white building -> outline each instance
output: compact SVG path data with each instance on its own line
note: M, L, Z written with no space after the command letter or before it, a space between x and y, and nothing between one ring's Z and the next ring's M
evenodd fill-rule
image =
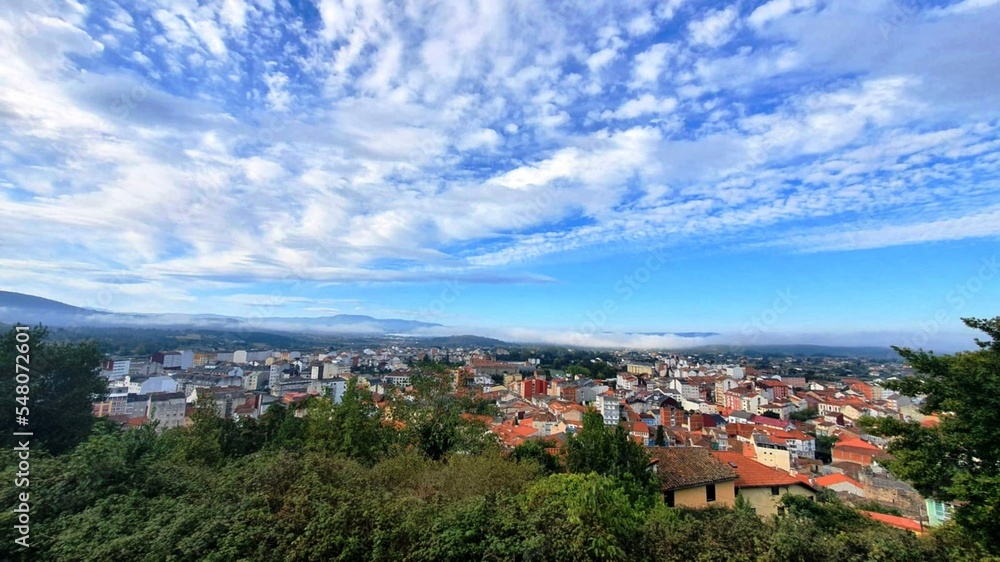
M406 373L390 373L383 377L384 381L398 388L404 388L410 386L411 382L410 374Z
M605 425L617 425L620 420L620 410L621 406L620 401L616 396L605 394L601 394L597 396L595 407L596 406L597 411L601 413L604 420Z
M141 382L137 394L167 393L172 393L177 391L177 382L172 378L168 376L154 376Z

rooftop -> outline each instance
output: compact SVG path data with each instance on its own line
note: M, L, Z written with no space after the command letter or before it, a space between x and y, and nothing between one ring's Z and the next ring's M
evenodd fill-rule
M650 449L652 460L656 465L656 471L664 490L685 488L726 481L736 480L739 476L735 470L715 457L710 449L698 447L655 447Z

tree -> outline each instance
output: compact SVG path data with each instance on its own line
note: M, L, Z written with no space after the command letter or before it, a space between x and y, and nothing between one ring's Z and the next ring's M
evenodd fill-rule
M790 419L793 421L804 422L818 417L818 409L810 407L803 410L798 411L790 413Z
M5 374L0 379L0 408L4 412L3 419L4 448L9 449L14 445L12 433L19 431L32 431L32 453L39 444L53 454L61 454L86 439L94 423L93 402L105 399L107 392L107 381L101 377L98 370L103 357L96 342L54 344L47 342L48 330L41 326L28 330L12 328L0 337L0 365ZM14 414L16 406L18 412L27 412L28 426L18 425ZM27 371L15 368L15 362L25 367Z
M550 448L555 447L555 443L546 440L530 439L515 447L511 454L511 458L518 462L535 462L541 466L545 474L550 474L561 472L562 468L559 458L547 452L545 448Z
M333 404L329 398L315 398L309 401L307 408L308 439L307 446L319 450L336 452L367 465L373 464L387 453L390 443L389 429L385 427L381 413L367 392L363 393L357 386L357 378L351 377L348 382L340 404Z
M655 446L666 446L665 431L662 425L658 425L656 431L654 443Z
M975 339L978 350L950 355L936 355L932 352L893 347L916 370L917 376L887 382L887 387L909 397L925 396L920 406L921 414L937 414L939 422L931 427L890 418L865 419L861 422L875 434L890 438L887 450L893 457L887 465L895 475L911 482L923 495L957 504L954 519L970 537L976 539L993 554L1000 554L1000 442L995 435L1000 423L1000 317L989 319L962 318L964 324L988 334L989 340Z
M651 459L643 446L630 438L622 426L607 427L601 415L591 408L584 416L581 430L567 441L566 467L570 472L585 474L591 472L616 478L625 483L628 490L637 496L656 490L658 485L656 477L649 469Z

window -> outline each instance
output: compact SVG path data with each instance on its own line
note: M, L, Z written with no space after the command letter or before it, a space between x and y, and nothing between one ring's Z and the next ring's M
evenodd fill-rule
M710 484L706 486L706 502L712 502L716 501L716 488L714 484Z
M674 507L675 503L674 493L673 489L668 491L664 492L664 501L668 507Z
M780 491L779 486L771 486L771 496L775 496L779 495Z

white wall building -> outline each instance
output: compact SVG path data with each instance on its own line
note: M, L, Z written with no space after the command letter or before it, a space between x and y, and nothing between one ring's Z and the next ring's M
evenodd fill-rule
M620 420L620 411L621 405L619 399L613 395L599 394L596 400L596 408L603 416L605 425L617 425Z

